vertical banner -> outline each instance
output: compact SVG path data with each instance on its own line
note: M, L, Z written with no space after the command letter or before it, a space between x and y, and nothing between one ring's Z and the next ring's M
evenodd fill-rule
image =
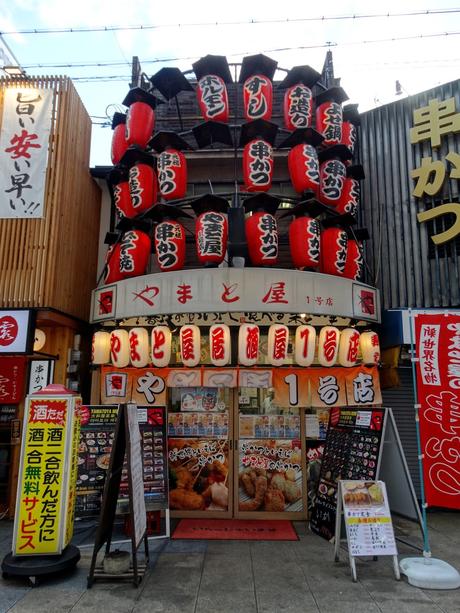
M418 358L416 366L421 447L423 455L423 472L427 505L456 509L460 509L460 317L455 315L420 315L415 318L416 353Z
M0 357L0 404L19 404L23 398L24 388L24 383L26 364L26 357Z
M16 88L9 87L4 90L3 113L0 136L0 218L44 218L44 198L49 140L52 116L53 89Z

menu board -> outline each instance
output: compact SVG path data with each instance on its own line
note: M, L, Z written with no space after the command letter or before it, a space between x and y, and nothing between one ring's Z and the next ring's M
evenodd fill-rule
M343 479L371 480L375 479L381 451L381 443L384 420L386 415L384 409L363 410L352 408L340 408L334 407L330 413L328 429L322 461L321 469L315 504L310 521L311 530L330 541L335 535L335 528L338 480Z
M80 439L78 449L78 469L76 486L76 501L75 514L80 517L91 515L97 515L100 511L101 502L107 471L109 466L110 458L118 412L118 405L83 405L81 409L81 418Z
M279 415L240 415L239 420L239 433L240 439L249 438L283 438L296 439L300 438L300 415L287 415L281 414Z
M169 503L171 510L196 511L228 511L228 486L229 446L227 440L209 438L205 439L193 438L168 438L168 454L170 485Z
M138 420L140 435L140 452L139 456L142 460L142 469L144 488L144 498L147 511L168 508L168 496L167 479L168 475L166 451L166 428L165 407L137 407ZM117 509L117 513L127 513L129 508L129 497L127 463L126 459L123 468Z
M385 484L381 481L341 481L342 501L350 556L366 556L397 555L397 551Z
M206 413L201 412L189 412L185 413L179 412L172 412L168 414L168 436L202 437L221 438L228 438L228 428L229 418L228 411L217 412L213 413Z
M300 440L257 439L241 441L239 451L239 493L238 497L239 511L244 512L254 512L258 511L273 512L299 512L303 510L302 490L301 444Z
M137 405L128 404L126 408L127 422L127 444L128 462L130 474L129 494L131 502L134 545L137 548L145 535L147 527L146 510L144 495L143 472L143 461L141 449L141 438L138 417Z

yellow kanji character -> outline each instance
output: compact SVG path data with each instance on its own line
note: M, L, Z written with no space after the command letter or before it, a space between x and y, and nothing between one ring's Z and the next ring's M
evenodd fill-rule
M456 113L455 100L453 97L443 101L439 102L437 98L429 101L428 106L414 110L413 115L414 126L410 130L410 142L414 144L431 138L431 147L439 147L441 143L441 136L446 134L460 132L460 113Z
M449 214L455 214L455 220L451 227L445 231L431 236L432 241L437 245L445 243L457 237L460 233L460 203L446 203L417 214L417 218L420 223L428 221L437 217Z
M414 197L421 198L425 194L432 196L438 193L442 187L445 178L446 170L443 162L439 160L433 161L431 156L422 158L422 162L421 166L411 171L411 177L417 180L416 185L412 193Z

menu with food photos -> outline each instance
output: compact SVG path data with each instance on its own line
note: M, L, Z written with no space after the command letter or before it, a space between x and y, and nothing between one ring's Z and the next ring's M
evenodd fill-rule
M335 407L331 409L314 509L311 514L310 525L312 531L329 540L334 539L336 515L338 480L343 479L370 481L375 479L381 453L382 435L386 413L384 408L365 410L347 407L341 408Z
M385 483L381 481L372 481L346 480L341 482L341 488L342 500L349 551L352 556L368 556L397 555L397 551Z

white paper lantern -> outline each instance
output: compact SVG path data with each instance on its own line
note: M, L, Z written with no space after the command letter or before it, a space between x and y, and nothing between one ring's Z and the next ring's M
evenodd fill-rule
M268 334L267 353L268 362L274 366L281 366L286 362L289 342L289 331L288 327L282 324L274 324L270 326Z
M110 355L112 364L117 367L122 368L128 366L130 357L129 342L129 335L127 330L123 329L115 329L110 336Z
M295 361L298 365L308 367L313 363L314 359L316 340L316 329L310 325L301 325L296 328L295 343Z
M340 365L344 367L351 367L356 364L358 357L358 352L360 340L360 334L358 330L351 328L347 328L342 330L340 335L339 352L338 360Z
M195 325L183 325L180 330L180 347L182 363L187 367L194 367L199 364L201 351L200 342L201 341L200 328Z
M319 336L318 349L318 361L321 366L329 367L334 366L337 360L339 346L340 332L336 327L330 326L326 326L321 329Z
M107 364L110 362L110 349L111 345L110 340L111 336L110 332L98 331L94 333L92 340L92 355L91 359L92 363L96 365Z
M239 363L245 366L251 366L256 364L258 360L259 350L259 345L260 333L258 325L248 324L242 324L239 329L238 348L238 359Z
M369 331L361 333L360 338L360 345L363 363L369 365L379 364L380 358L380 347L379 338L377 333L372 331Z
M171 332L168 326L155 326L151 332L151 361L154 367L162 368L169 365L171 354L171 343L172 337Z
M33 351L37 352L41 350L44 346L46 342L46 335L44 331L38 328L36 328L34 334L34 338Z
M228 326L224 324L215 324L210 327L209 334L210 359L212 364L216 366L225 366L230 362L231 356L231 351L230 330Z
M137 327L131 329L129 332L130 356L130 361L132 366L139 368L145 367L149 362L149 336L148 332L145 328Z

